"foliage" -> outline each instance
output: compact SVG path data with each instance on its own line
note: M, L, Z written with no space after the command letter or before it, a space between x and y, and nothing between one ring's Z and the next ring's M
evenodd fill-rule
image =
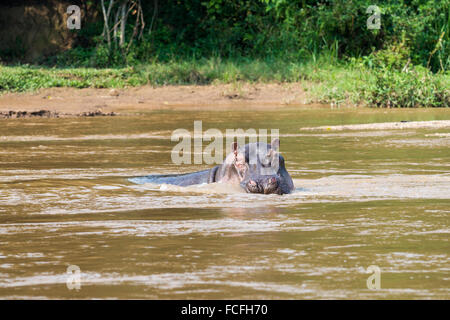
M418 107L422 106L433 107L450 107L450 92L448 82L446 87L442 77L432 75L430 71L422 67L413 67L412 69L402 72L386 69L374 71L375 79L374 84L366 87L365 92L367 102L371 105L382 107L398 107L402 108L407 107Z
M124 39L129 39L126 51L105 42L101 3L89 7L98 11L100 19L83 27L78 33L77 46L40 62L47 67L18 66L14 67L0 67L0 91L20 91L52 86L97 87L127 86L143 84L163 85L168 84L206 84L214 82L234 83L242 81L257 82L277 81L281 82L304 81L311 85L309 93L317 101L339 104L344 102L365 103L376 107L448 106L450 51L450 0L379 0L376 4L381 10L381 30L367 29L367 8L374 3L370 0L226 0L170 0L164 1L140 1L146 24L141 37L133 37L134 23L124 25Z
M0 92L11 91L28 91L42 88L57 87L74 87L79 88L92 87L96 88L115 87L120 87L145 84L146 82L135 68L111 69L78 68L72 69L44 68L25 65L10 67L0 66Z
M401 44L412 64L425 66L434 72L447 70L450 65L450 0L392 0L376 1L382 13L380 30L367 29L367 20L370 15L366 11L373 1L369 0L321 0L317 1L303 0L288 1L284 0L233 0L175 1L171 0L163 1L142 2L143 13L147 23L141 38L132 40L125 55L119 50L108 52L107 60L104 53L109 44L100 37L104 26L98 22L88 26L79 33L79 46L47 61L50 64L65 66L119 67L138 63L163 62L184 59L196 59L213 57L230 58L242 56L263 59L270 57L278 57L292 61L305 61L327 53L334 59L368 57L378 51L388 49ZM126 38L130 38L134 31L132 24L125 27ZM102 12L101 8L97 5L97 11ZM92 32L96 28L96 37Z

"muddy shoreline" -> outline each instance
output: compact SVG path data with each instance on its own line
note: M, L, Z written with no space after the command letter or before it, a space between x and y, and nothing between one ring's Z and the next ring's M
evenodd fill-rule
M62 113L54 111L47 110L31 111L18 111L11 110L4 112L0 112L0 119L7 119L30 118L56 118L79 117L87 117L110 116L115 116L119 114L113 112L105 113L99 110L95 111L78 113L76 114L66 113Z
M158 87L146 86L121 89L110 89L88 88L81 89L71 88L58 88L42 89L36 92L16 93L7 93L0 95L0 118L7 119L12 118L35 117L92 116L111 116L119 114L139 113L159 109L209 109L224 108L239 109L243 107L254 108L279 107L298 105L311 105L300 83L290 83L288 84L240 84L197 86L166 86Z
M299 83L283 83L257 84L243 83L241 84L222 84L199 86L166 86L158 87L146 86L116 89L104 88L55 88L43 89L33 92L0 94L0 120L34 118L104 117L130 115L137 115L156 110L221 110L238 111L243 109L261 111L269 109L292 108L322 109L326 112L335 109L358 109L362 111L369 108L345 104L338 107L329 104L315 103L309 98L303 84ZM405 122L381 124L374 127L368 126L327 126L310 128L306 127L300 130L348 130L371 129L400 129L412 126L424 126L420 124L412 124ZM447 127L447 123L427 123L426 127L442 126ZM389 112L386 108L383 113Z

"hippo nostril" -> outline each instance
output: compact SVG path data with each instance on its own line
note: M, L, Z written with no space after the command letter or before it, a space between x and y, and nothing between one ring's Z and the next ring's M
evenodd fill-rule
M249 182L248 182L250 186L255 186L258 184L253 180L249 180Z
M278 177L268 177L264 184L263 190L264 194L277 193L279 188L279 180L276 178Z

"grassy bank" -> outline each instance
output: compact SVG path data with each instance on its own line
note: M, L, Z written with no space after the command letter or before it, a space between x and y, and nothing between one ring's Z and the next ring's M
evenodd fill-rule
M383 66L375 66L362 60L340 61L329 55L314 59L310 59L306 62L288 62L281 59L232 59L224 60L217 58L136 65L131 67L108 69L86 68L62 68L38 67L25 65L9 66L0 66L0 92L21 92L53 87L100 88L120 88L144 85L180 85L193 84L204 85L218 83L264 83L275 82L280 83L301 82L307 91L311 102L340 103L350 103L381 107L450 107L450 74L434 74L425 68L412 66L404 70Z

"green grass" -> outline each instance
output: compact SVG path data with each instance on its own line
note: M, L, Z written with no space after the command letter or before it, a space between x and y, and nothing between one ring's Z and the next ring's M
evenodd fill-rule
M256 59L247 60L243 58L230 60L223 60L218 58L160 63L140 64L132 67L108 69L86 68L62 68L24 65L10 66L0 66L0 91L20 92L52 87L72 87L83 88L87 87L102 88L136 86L148 84L157 86L166 85L209 84L214 83L232 83L241 81L248 82L293 82L310 79L317 80L325 80L309 73L319 68L319 64L286 62L281 59L268 59L264 60ZM327 72L322 75L326 76Z
M312 58L307 61L291 62L280 59L248 59L244 58L224 60L217 58L161 63L142 64L124 68L105 69L87 68L55 68L24 65L10 66L0 66L0 92L21 92L53 87L98 88L120 88L144 85L176 85L247 82L251 83L286 82L302 82L310 97L311 102L319 102L340 104L345 103L363 104L382 107L416 107L423 106L450 107L450 74L434 74L423 68L418 68L406 73L401 71L370 68L361 61L344 62L324 56L317 59Z

